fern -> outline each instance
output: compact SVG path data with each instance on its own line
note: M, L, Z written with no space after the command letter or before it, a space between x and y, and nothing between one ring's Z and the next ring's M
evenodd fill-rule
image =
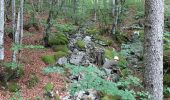
M43 69L43 72L47 74L50 73L54 72L62 74L64 74L65 69L68 69L71 74L71 75L75 76L80 75L82 76L80 80L78 81L72 81L74 82L70 84L69 89L70 94L73 95L77 92L82 91L84 91L90 89L95 89L95 90L103 92L109 95L118 96L119 96L124 100L135 100L135 97L146 95L142 93L140 95L139 93L141 92L136 93L132 90L130 90L130 85L133 86L138 86L142 88L141 81L137 78L131 75L129 75L126 77L121 78L120 81L119 81L116 83L108 81L104 78L106 75L104 71L99 69L99 68L92 66L85 67L83 66L78 66L67 64L63 67L59 67L55 66L50 67L50 66ZM122 87L120 90L119 87ZM143 100L145 99L140 99Z

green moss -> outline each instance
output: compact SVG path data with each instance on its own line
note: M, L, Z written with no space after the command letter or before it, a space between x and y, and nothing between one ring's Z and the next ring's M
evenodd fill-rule
M69 41L68 40L67 36L62 33L52 33L49 37L49 42L47 43L51 46L56 45L64 45L68 44Z
M94 39L95 38L97 40L104 42L104 44L108 45L108 46L112 45L113 41L111 38L102 36L100 35L95 35Z
M118 56L117 52L112 48L106 48L104 51L104 57L108 59L113 59L115 57L113 56Z
M56 61L54 55L44 55L46 56L42 56L41 60L42 58L42 62L43 61L47 64L54 64Z
M69 23L63 24L58 24L58 23L53 26L55 26L57 30L64 32L74 32L76 30L76 26L73 25Z
M170 74L165 74L163 80L164 84L169 86L170 82Z
M164 50L163 59L164 57L164 62L169 62L170 64L170 50Z
M118 66L122 67L123 68L127 67L128 62L127 61L124 56L120 55L119 54L119 59Z
M68 45L55 45L53 46L52 47L55 52L61 51L66 52L70 51L69 50L67 46Z
M95 35L99 33L100 33L99 29L98 29L95 27L91 27L87 29L86 28L86 32L91 35Z
M54 86L52 83L47 83L44 88L45 91L47 92L51 92L53 90Z
M7 33L11 33L12 35L13 29L11 28L5 28L4 32L5 31Z
M27 84L26 84L28 88L32 88L37 85L37 84L39 81L39 80L35 73L33 73L32 75L31 73L31 77L27 82Z
M56 52L54 56L55 60L58 60L60 58L68 55L68 53L61 51L57 51L59 52Z
M9 83L8 86L8 90L11 92L16 92L20 90L22 88L16 83Z
M80 49L84 49L85 48L85 44L84 41L80 40L77 40L76 42L76 46L80 48Z

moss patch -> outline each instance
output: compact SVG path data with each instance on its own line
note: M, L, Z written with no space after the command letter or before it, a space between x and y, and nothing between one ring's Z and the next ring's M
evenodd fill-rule
M49 37L49 42L47 43L51 46L56 45L64 45L68 44L69 41L68 40L67 36L65 34L61 33L52 33Z
M80 49L84 49L85 48L85 44L84 41L80 40L77 40L76 42L76 46L80 48Z
M42 62L43 61L47 64L54 64L56 61L54 55L44 55L46 56L42 56L41 60L42 58Z
M170 74L165 74L163 79L164 85L166 85L170 86Z
M47 92L51 92L52 91L54 87L53 83L47 83L44 88L45 91Z
M104 51L104 57L111 60L112 58L113 60L114 56L118 56L117 52L112 48L106 48Z
M59 52L56 52L54 56L55 60L58 60L60 58L68 55L68 53L61 51L57 51Z
M69 50L67 46L68 45L55 45L53 46L52 47L55 52L61 51L66 52L70 51Z
M100 35L96 35L94 38L97 40L104 42L104 44L108 45L108 46L112 45L113 41L111 38L102 36Z
M95 35L100 33L100 30L95 27L91 27L87 29L86 28L86 32L91 35Z
M32 75L31 73L31 78L28 80L26 86L27 84L27 87L31 89L32 88L37 85L37 84L39 81L39 80L35 73L33 73Z
M16 92L20 90L22 88L16 83L9 83L8 86L8 90L11 92Z

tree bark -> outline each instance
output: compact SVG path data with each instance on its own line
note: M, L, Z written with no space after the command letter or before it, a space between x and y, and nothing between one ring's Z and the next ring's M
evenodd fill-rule
M151 97L150 100L162 100L163 98L163 38L164 17L164 1L162 0L145 0L145 32L144 51L144 64L145 68L144 77L144 81L146 90L150 93Z
M4 0L0 0L0 60L4 60L4 4L5 6Z
M15 5L16 1L14 0L12 0L12 22L13 36L13 43L15 43L15 36L16 22L16 3ZM15 50L13 50L12 57L12 61L16 62L16 54Z
M23 18L24 20L23 14L24 0L20 0L20 39L19 37L20 41L19 39L20 45L22 45L23 31Z

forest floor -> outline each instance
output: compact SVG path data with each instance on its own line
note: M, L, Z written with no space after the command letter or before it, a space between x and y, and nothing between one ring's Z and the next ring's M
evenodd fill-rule
M47 75L43 74L43 73L42 69L46 66L48 66L41 60L41 56L48 54L52 54L54 53L51 49L47 48L48 49L23 49L21 53L22 57L20 58L20 62L23 64L24 68L24 76L22 76L19 80L18 78L18 83L21 88L20 92L24 100L32 100L39 96L43 96L44 92L44 89L43 89L46 84L50 82L54 84L54 90L56 90L55 92L59 93L59 95L63 95L62 89L64 88L64 78L61 76L55 73L55 74L52 73ZM26 36L24 36L23 40L23 44L28 45L34 45L34 44L38 45L37 41L38 41L42 40L43 34L37 33ZM10 37L6 36L5 39L5 61L7 62L11 61L12 57L12 52L11 48L12 40ZM31 89L29 89L26 84L27 84L27 81L31 78L31 74L36 74L37 78L38 76L39 82ZM0 100L9 100L12 94L8 91L4 90L0 90Z

